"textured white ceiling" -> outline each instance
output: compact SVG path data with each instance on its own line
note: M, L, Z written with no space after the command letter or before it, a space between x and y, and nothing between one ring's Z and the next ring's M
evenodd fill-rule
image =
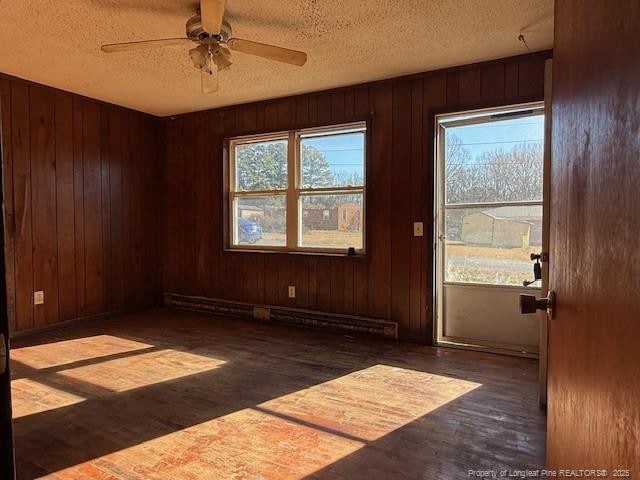
M309 62L302 68L272 62L235 52L231 69L220 74L220 91L211 95L201 95L199 73L190 63L186 46L116 54L103 54L99 47L104 43L184 36L185 21L195 12L197 2L189 0L0 0L0 71L30 80L157 115L162 116L330 88L524 53L527 49L517 40L518 32L524 32L530 48L535 51L552 47L553 0L228 0L227 18L235 36L307 51Z

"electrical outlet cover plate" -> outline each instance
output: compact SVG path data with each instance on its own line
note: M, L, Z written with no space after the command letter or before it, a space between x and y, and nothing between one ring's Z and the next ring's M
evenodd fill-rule
M413 226L414 234L415 237L421 237L424 235L423 228L423 222L414 222Z
M44 291L38 291L34 292L34 305L39 305L44 304Z
M291 298L295 298L296 295L295 290L295 286L291 286L291 284L288 288L288 297Z

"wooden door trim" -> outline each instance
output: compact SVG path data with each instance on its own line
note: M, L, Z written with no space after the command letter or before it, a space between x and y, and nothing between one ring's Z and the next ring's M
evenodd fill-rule
M4 336L6 344L6 370L0 374L0 477L8 479L15 479L15 458L13 442L11 398L11 392L9 322L7 303L5 258L4 252L5 244L5 224L3 217L0 226L0 263L0 333ZM2 116L0 111L0 179L4 178L1 174L4 170L2 140ZM5 212L4 205L3 184L0 180L0 199L1 212ZM0 110L3 106L0 101Z

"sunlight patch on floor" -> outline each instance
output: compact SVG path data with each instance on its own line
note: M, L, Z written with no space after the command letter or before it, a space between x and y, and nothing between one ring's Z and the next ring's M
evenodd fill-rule
M79 403L85 400L84 398L62 390L48 386L31 379L24 378L11 381L12 405L13 419L63 407Z
M379 364L263 403L255 407L241 410L60 471L49 477L59 480L74 480L88 478L142 478L151 480L173 478L186 479L301 479L353 453L378 439L477 388L480 384L459 379Z
M260 404L262 410L293 418L369 441L375 440L449 402L480 386L474 382L413 370L379 364L344 376L337 379Z
M36 369L42 369L117 354L149 348L153 345L109 335L93 336L42 344L38 345L11 349L11 359L15 360L28 367ZM20 366L16 367L15 372L20 373Z
M214 369L227 362L211 357L170 349L165 349L106 361L90 365L64 370L56 374L62 377L79 380L116 392L121 392L163 382Z
M63 480L77 480L86 478L90 472L91 478L142 478L150 480L181 479L267 479L302 478L325 465L332 463L362 447L362 443L344 438L249 409L244 409L226 416L179 431L100 458L84 464L56 472L55 477L42 477Z

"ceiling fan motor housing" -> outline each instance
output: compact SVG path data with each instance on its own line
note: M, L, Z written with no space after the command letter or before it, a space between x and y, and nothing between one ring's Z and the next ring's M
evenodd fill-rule
M217 34L210 34L204 30L200 15L195 15L189 19L186 24L186 35L190 40L206 43L210 43L227 42L232 36L232 32L230 24L225 20L223 20L221 31Z

